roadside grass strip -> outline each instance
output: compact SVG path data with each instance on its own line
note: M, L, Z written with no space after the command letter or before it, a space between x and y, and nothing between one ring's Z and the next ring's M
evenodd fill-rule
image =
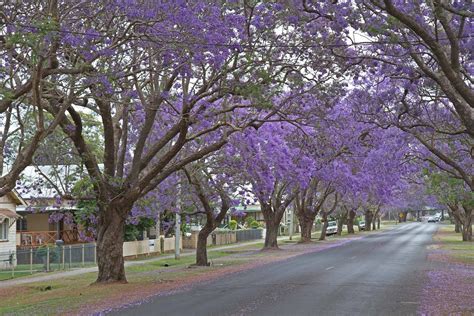
M422 292L422 298L418 312L422 315L474 315L474 242L463 242L461 239L461 233L454 233L454 225L441 225L433 238L434 245L429 248L429 253L428 258L432 263L429 270L426 275L426 283Z

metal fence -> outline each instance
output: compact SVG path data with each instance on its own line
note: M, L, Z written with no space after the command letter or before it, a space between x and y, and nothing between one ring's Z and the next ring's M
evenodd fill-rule
M0 280L31 274L38 272L46 272L76 268L96 265L97 256L95 242L88 244L84 244L60 246L54 246L25 249L18 249L15 251L0 253Z
M243 230L236 230L236 238L237 242L247 241L261 239L263 238L263 229L247 229Z

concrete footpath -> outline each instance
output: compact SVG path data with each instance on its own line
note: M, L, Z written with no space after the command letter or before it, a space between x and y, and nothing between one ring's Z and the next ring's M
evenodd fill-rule
M94 267L80 268L64 271L60 271L47 273L42 273L39 275L34 275L30 277L23 277L4 281L0 281L0 288L4 288L35 282L39 282L52 280L94 272L98 272L97 266ZM125 261L125 267L135 266L157 261L174 258L174 253L172 254L162 255L151 258L140 260ZM218 251L248 246L264 242L263 238L253 241L233 244L217 247L208 248L208 252ZM179 256L183 257L195 256L195 250L183 250ZM288 239L288 236L283 236L278 238L278 240L284 240Z

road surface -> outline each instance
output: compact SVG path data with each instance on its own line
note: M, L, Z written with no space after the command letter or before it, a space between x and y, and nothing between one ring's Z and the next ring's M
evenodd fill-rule
M285 261L271 264L204 284L198 285L187 291L167 296L158 296L146 303L114 312L118 315L286 315L415 315L419 301L419 297L423 284L424 272L428 267L426 256L426 246L430 244L437 225L430 223L410 223L333 248L319 252L302 255Z

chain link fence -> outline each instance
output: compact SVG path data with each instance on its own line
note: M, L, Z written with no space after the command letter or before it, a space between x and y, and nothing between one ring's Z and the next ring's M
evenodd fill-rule
M86 244L49 246L45 246L37 248L19 249L15 251L5 252L0 252L0 281L12 278L28 275L39 272L46 272L71 269L76 268L95 266L97 262L96 247L95 243Z

